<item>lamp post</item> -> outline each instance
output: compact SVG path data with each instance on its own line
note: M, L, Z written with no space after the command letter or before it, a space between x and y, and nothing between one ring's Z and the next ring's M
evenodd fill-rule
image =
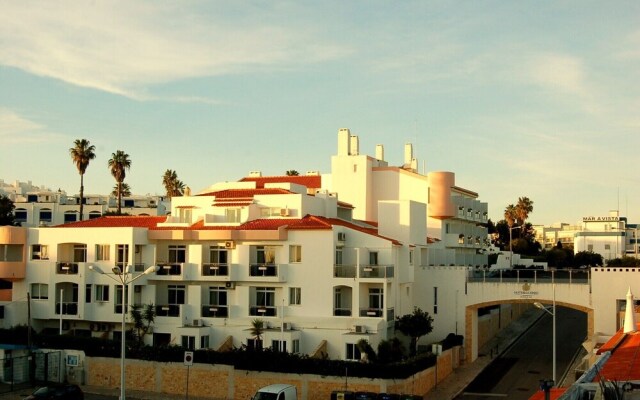
M512 258L513 260L512 241L512 230L521 227L519 224L518 226L516 226L508 227L509 231L509 241L510 261L510 269L514 268L513 267L513 263Z
M534 305L538 308L546 312L552 316L552 365L553 367L552 376L554 384L557 382L556 379L556 313L555 290L555 283L552 284L553 290L551 312L549 309L539 302L535 302Z
M112 267L112 274L108 274L102 271L99 267L91 265L89 269L95 272L108 277L108 278L122 285L122 305L121 338L121 377L120 400L125 400L126 397L125 392L125 340L126 323L125 325L126 309L126 289L128 285L143 276L157 271L160 267L156 266L151 266L140 274L134 277L131 272L131 266L127 265L123 271L119 266ZM118 276L117 280L114 276Z

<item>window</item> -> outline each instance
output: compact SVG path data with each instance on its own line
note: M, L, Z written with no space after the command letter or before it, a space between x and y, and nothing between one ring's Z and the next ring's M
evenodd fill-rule
M93 219L101 217L101 213L98 211L92 211L90 212L89 213L89 219Z
M117 246L116 261L116 265L122 267L120 268L124 268L127 264L128 266L129 249L129 245L125 244L119 244Z
M38 196L33 194L28 194L27 197L27 202L29 203L33 203L38 202Z
M48 284L40 283L35 283L31 284L31 298L34 299L43 300L48 299Z
M292 263L300 263L301 261L301 246L299 245L290 245L289 248L289 262Z
M286 346L286 341L274 340L272 340L272 350L274 351L281 352L279 351L285 352L287 351Z
M52 211L49 209L42 209L39 214L39 218L41 222L51 222L52 220Z
M437 314L438 312L438 287L434 287L433 296L434 294L433 302L434 300L434 306L433 310L434 314Z
M293 287L289 288L289 305L301 305L301 288L297 287Z
M168 245L168 260L170 264L182 263L186 262L186 246L182 245Z
M336 247L335 254L335 265L343 265L343 249L340 247Z
M227 264L228 262L228 252L226 248L222 246L210 246L210 263L217 264Z
M280 217L280 208L274 207L264 207L260 209L261 217L268 217L275 216Z
M270 246L256 246L256 262L259 264L273 264L275 261L275 249Z
M413 265L414 263L414 250L409 250L409 265Z
M27 210L25 209L19 208L21 209L15 209L14 212L14 218L15 222L26 222L27 220Z
M293 339L292 342L292 352L295 353L300 353L300 340L298 339Z
M180 208L179 211L179 222L183 223L187 223L190 224L192 220L192 209L188 208Z
M373 309L377 309L379 310L383 308L383 289L381 288L370 288L369 291L369 308Z
M74 222L77 221L77 215L75 211L68 211L64 213L64 223Z
M107 244L97 244L96 247L96 261L107 261L111 258L109 256L110 250L110 246Z
M200 339L200 348L203 349L209 348L209 335L202 335Z
M209 305L220 306L227 306L227 291L225 287L209 287Z
M458 244L464 244L464 238L465 240L464 234L459 234L458 239Z
M109 300L109 286L107 285L96 285L95 289L95 300L98 302L108 302Z
M183 348L190 350L194 350L195 348L195 336L181 336L181 343Z
M123 313L122 312L122 306L123 302L122 295L122 285L118 285L115 287L116 291L116 292L114 300L115 307L114 308L114 313L119 314ZM126 305L129 304L129 288L127 285L125 292L125 313L127 309Z
M86 262L87 258L87 246L84 244L75 244L73 250L74 254L73 261L76 262Z
M350 360L358 360L358 362L361 358L361 354L357 344L351 343L347 343L346 346L346 354L345 359Z
M34 260L47 260L49 259L48 252L48 246L46 245L45 245L36 244L32 245L32 252L31 259Z
M241 209L237 208L232 208L230 209L226 209L225 213L226 215L226 221L228 222L235 223L239 223L241 220Z
M130 199L124 199L123 202L124 207L134 207L134 200Z
M605 250L610 250L610 244L605 244L604 247Z
M91 295L92 291L92 285L90 284L86 284L85 289L85 302L87 303L91 303L91 299L92 299Z
M275 304L275 289L267 287L256 287L256 305L259 306L273 307Z
M178 305L185 304L185 294L186 290L184 285L168 285L168 303L171 305Z
M378 265L378 252L372 251L370 252L369 253L369 265Z
M593 252L593 245L591 244L587 246L587 248L588 246L587 251L592 252Z

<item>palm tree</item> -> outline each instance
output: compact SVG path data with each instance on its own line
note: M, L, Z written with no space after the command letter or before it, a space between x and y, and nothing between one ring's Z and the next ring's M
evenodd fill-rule
M126 197L131 196L131 189L129 185L129 184L123 182L122 184L121 191L122 196ZM116 197L118 196L118 184L115 184L113 190L111 194Z
M260 319L256 318L257 319L252 320L251 325L250 334L255 337L256 344L255 348L260 350L261 346L262 340L262 335L264 332L265 327L264 326L264 321Z
M169 199L175 196L181 196L184 194L185 186L183 182L178 179L176 171L167 169L163 176L163 185L166 191L166 195Z
M89 140L83 139L76 139L74 142L74 147L70 148L69 152L72 159L77 168L81 178L80 195L80 201L79 220L82 221L83 219L84 187L83 182L83 177L91 160L95 159L95 146L90 144Z
M286 176L299 176L299 172L296 170L287 170L286 172Z
M506 221L509 228L513 227L517 221L516 207L512 204L510 204L505 208L504 215L505 221Z
M131 160L129 159L129 155L120 150L117 150L116 153L112 153L111 159L108 160L108 166L110 169L112 175L116 180L118 188L117 193L117 214L121 214L121 206L122 188L122 184L126 176L126 170L129 170L131 165Z
M517 204L515 206L515 214L517 217L520 224L521 231L524 232L526 228L525 225L529 215L533 210L533 201L526 197L519 197Z

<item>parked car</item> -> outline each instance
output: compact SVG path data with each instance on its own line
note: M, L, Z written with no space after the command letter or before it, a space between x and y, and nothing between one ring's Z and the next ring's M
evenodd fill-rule
M37 389L30 395L23 400L84 400L84 395L80 387L74 384L50 384L52 385L43 386Z
M258 390L252 400L297 400L297 392L296 387L291 385L285 384L274 384L262 388Z

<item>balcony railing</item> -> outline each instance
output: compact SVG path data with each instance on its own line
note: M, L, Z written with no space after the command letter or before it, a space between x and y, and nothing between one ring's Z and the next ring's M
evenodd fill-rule
M383 309L370 308L366 308L364 309L360 309L360 316L363 317L382 317L383 315Z
M135 263L134 266L134 272L144 272L146 268L146 264L144 263Z
M356 272L357 270L355 265L334 265L334 277L341 278L355 278L356 276Z
M222 276L227 277L229 274L229 268L228 264L211 263L209 264L203 264L201 270L202 276Z
M78 303L72 302L63 302L62 305L62 314L65 315L77 315L78 313ZM60 302L58 302L55 306L55 314L59 315L60 313Z
M360 266L359 271L359 278L390 278L394 277L394 266L367 265L363 265L365 266Z
M78 274L79 270L79 266L78 263L64 262L60 262L56 264L56 273L59 274Z
M228 305L202 305L202 317L224 318L228 318Z
M250 306L249 314L252 316L277 316L277 308L274 306L259 306L254 305Z
M346 316L350 317L352 315L352 311L351 308L334 308L333 315L336 316Z
M272 264L251 264L249 268L249 275L252 277L274 277L278 276L278 265Z
M122 314L122 308L123 308L121 304L116 304L114 307L114 313L117 314ZM125 306L125 313L128 313L128 306Z
M172 264L160 264L159 267L160 267L157 272L156 270L156 275L163 276L172 276L181 275L182 273L182 264L178 263L174 263Z
M180 315L180 305L172 304L168 304L170 305L157 305L156 308L156 315L160 317L179 317Z

